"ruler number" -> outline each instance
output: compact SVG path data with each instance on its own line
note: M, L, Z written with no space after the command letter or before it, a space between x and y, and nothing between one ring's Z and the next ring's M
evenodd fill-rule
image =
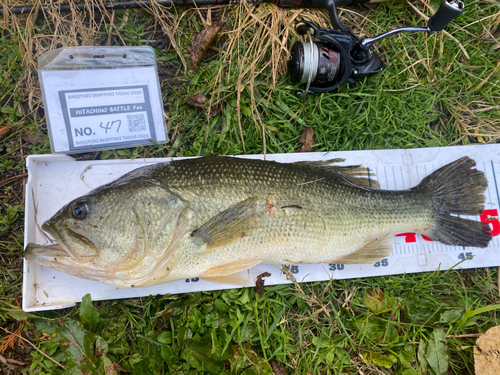
M458 257L459 260L469 260L466 258L470 258L474 255L473 254L472 252L469 252L465 253L460 253Z
M340 271L344 270L344 264L329 264L329 269L330 271L334 271L336 270Z
M292 274L296 274L299 273L299 267L296 265L283 265L283 267L284 267L291 271ZM283 275L283 272L282 273Z
M378 262L374 263L374 267L382 267L380 266L384 267L388 266L389 262L388 263L388 259L384 259Z
M185 281L186 283L193 282L198 282L199 280L199 278L193 278L189 279L186 279Z

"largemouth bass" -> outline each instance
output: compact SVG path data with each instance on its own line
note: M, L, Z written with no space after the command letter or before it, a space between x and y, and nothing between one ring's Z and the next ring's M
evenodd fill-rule
M28 244L25 253L26 260L73 275L121 287L140 287L197 277L210 281L244 285L249 284L238 273L260 263L284 264L317 263L339 263L350 264L373 263L389 255L394 234L405 232L417 232L448 245L486 247L491 239L489 224L462 218L456 215L478 215L483 211L487 181L483 173L474 168L475 162L466 156L437 170L411 189L399 191L380 190L370 171L358 166L342 167L334 164L338 159L327 162L307 162L287 164L230 157L203 157L153 165L140 168L67 204L41 227L59 243L48 245Z

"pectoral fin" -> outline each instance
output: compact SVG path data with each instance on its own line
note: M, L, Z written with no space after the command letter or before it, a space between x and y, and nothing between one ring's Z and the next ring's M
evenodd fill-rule
M393 235L384 237L372 240L365 244L365 246L351 254L340 259L335 260L335 263L350 264L368 264L376 262L388 256L392 251L391 246L393 242Z
M244 201L238 203L215 216L202 226L191 233L192 237L197 238L207 244L207 250L218 247L230 245L232 243L239 240L244 237L250 235L256 226L257 210L258 206L256 198L249 198Z
M242 260L215 267L208 270L199 276L204 280L219 283L224 283L237 285L252 286L252 282L248 279L248 273L244 273L242 272L260 263L260 260L250 259Z

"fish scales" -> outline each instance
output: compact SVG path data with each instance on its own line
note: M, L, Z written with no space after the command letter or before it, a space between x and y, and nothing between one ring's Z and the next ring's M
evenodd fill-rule
M216 214L248 198L258 197L262 206L259 225L257 229L231 245L214 250L211 254L193 251L185 253L178 261L182 265L177 269L199 272L237 259L254 258L266 263L291 264L333 262L358 249L371 240L386 236L391 231L401 232L413 230L425 231L429 226L429 213L432 209L428 198L421 192L394 191L360 188L334 172L322 168L265 162L247 163L245 159L227 158L221 162L219 158L209 158L200 163L197 159L172 163L170 168L156 168L152 176L186 199L204 215L200 215L199 226ZM177 278L186 277L185 273Z
M485 247L491 238L487 224L450 216L457 213L478 214L484 203L484 193L487 183L483 173L473 168L474 160L463 158L442 168L411 189L398 191L383 190L371 187L376 182L366 178L367 173L357 168L329 166L323 162L291 164L227 157L204 157L154 165L135 170L119 179L69 203L42 226L59 241L62 249L29 244L26 257L52 268L122 287L150 285L193 277L201 277L211 281L241 283L233 274L259 263L289 264L310 263L371 263L390 254L393 235L402 232L417 232L449 244ZM59 254L59 262L49 260L53 254Z

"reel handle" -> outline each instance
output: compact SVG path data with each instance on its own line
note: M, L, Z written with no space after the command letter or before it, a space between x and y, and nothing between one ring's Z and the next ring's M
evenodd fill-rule
M430 33L432 33L444 30L449 23L456 18L461 15L464 9L464 3L460 0L442 0L442 1L438 9L433 16L429 19L427 27Z

